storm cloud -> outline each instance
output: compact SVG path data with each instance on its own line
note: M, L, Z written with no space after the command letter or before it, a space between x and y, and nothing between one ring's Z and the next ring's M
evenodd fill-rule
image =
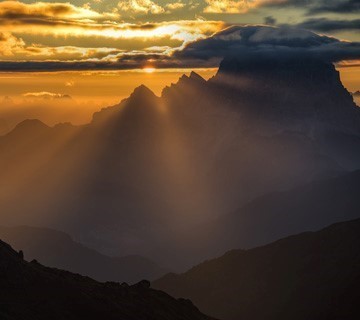
M352 42L342 41L335 38L317 34L306 30L287 27L253 26L232 26L210 37L189 44L181 51L176 53L176 57L180 59L191 59L206 60L225 57L231 55L243 60L278 59L306 59L304 58L316 59L329 62L338 62L344 60L355 60L360 58L360 42Z
M295 7L307 10L308 14L312 14L325 13L329 12L332 13L339 13L346 14L355 13L360 11L360 0L331 0L333 1L325 0L318 0L314 1L312 0L285 0L281 1L277 0L265 0L260 2L259 6L266 7Z
M346 30L360 30L360 19L348 20L333 20L325 18L315 18L313 19L309 19L297 25L298 27L311 30L323 32L329 32L333 31L334 32Z

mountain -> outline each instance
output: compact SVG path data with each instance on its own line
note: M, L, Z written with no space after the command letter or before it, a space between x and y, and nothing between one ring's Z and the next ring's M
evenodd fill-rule
M40 319L98 319L149 320L204 320L210 318L200 313L196 307L188 300L180 299L176 300L163 292L151 289L148 281L144 280L133 286L112 282L100 283L86 277L57 269L45 267L36 261L26 262L23 258L23 253L14 251L9 245L4 242L0 241L0 272L1 304L0 315L1 319L12 320L29 319L33 318Z
M360 153L359 112L350 95L340 82L339 74L332 64L309 60L279 62L263 61L260 68L257 64L247 65L237 59L225 58L214 78L206 81L195 73L180 78L178 82L164 89L160 97L146 87L140 85L126 100L95 113L91 122L83 126L62 125L51 127L32 121L25 121L8 134L0 138L0 189L1 220L4 225L22 225L43 226L68 232L88 246L108 255L130 255L134 253L151 258L172 269L187 268L207 257L218 253L210 242L200 254L193 250L198 234L189 231L216 221L261 196L275 192L282 192L345 172L360 169ZM319 213L319 228L331 222ZM282 225L281 234L287 234L287 225ZM305 231L313 225L304 223Z
M341 82L339 73L335 68L333 64L309 59L290 60L284 59L264 59L251 64L246 61L231 57L223 59L216 76L212 81L226 90L229 95L236 96L241 99L239 102L242 112L246 112L249 117L263 118L272 123L277 129L282 128L308 133L314 135L320 134L325 130L333 130L359 134L359 113L354 103L351 95L344 87Z
M195 235L193 239L193 252L201 253L207 258L214 254L219 255L220 253L235 247L250 248L268 243L280 238L304 231L317 230L332 223L359 218L360 199L358 195L360 191L360 170L349 173L334 173L334 177L323 179L305 184L292 189L280 192L273 192L256 198L232 213L221 217L213 221L201 225L191 230L191 234Z
M354 102L356 103L359 108L360 104L360 90L357 91L352 93L353 99L354 97Z
M308 232L289 237L264 246L248 250L233 250L218 258L203 263L182 274L169 274L154 282L153 286L177 297L183 297L192 299L202 311L225 320L246 319L275 319L279 320L286 319L357 319L360 315L360 310L357 305L357 289L360 283L360 219L336 224L317 232Z
M0 118L0 136L5 134L8 133L9 129L7 122L3 119Z
M62 269L88 276L99 281L112 281L134 283L144 279L154 280L169 271L164 268L162 268L152 261L146 258L136 255L120 257L109 257L74 241L68 234L51 229L30 227L25 226L17 227L6 227L0 226L0 238L8 243L17 250L24 250L27 260L36 260L45 265Z

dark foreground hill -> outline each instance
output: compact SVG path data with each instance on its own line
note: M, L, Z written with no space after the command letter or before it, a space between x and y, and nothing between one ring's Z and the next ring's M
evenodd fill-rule
M360 219L336 224L317 232L308 232L286 238L265 246L249 250L233 250L219 258L205 262L180 275L168 274L154 283L154 287L161 289L175 296L188 298L192 299L202 311L225 320L252 319L282 320L289 319L295 320L330 319L358 319L360 315L360 309L358 305L358 290L360 283Z
M112 257L107 256L85 246L75 241L66 233L51 229L24 226L12 227L8 227L0 226L0 238L8 243L17 250L23 250L26 254L25 259L30 260L36 259L44 265L66 270L88 276L99 281L113 281L133 283L137 282L143 279L153 280L161 276L169 271L159 266L151 260L141 256L135 255Z
M115 283L100 283L85 277L61 270L44 267L35 261L30 263L23 260L21 251L18 253L5 243L0 240L0 319L8 320L51 319L65 319L70 320L74 319L141 320L205 320L210 318L200 313L196 307L188 300L176 300L163 292L151 289L148 282L144 281L132 286Z

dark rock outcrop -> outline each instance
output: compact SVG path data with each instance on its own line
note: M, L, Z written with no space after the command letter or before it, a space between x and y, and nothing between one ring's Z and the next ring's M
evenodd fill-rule
M85 246L73 240L68 234L51 229L21 226L17 227L8 227L0 226L0 238L7 242L14 248L18 250L21 249L25 250L27 260L31 260L35 259L48 266L66 270L88 276L99 281L124 281L132 284L143 279L153 280L168 272L167 269L161 267L151 260L144 257L134 255L118 257L109 257ZM21 257L22 250L20 250L19 255Z
M118 283L100 283L85 277L65 271L45 267L38 263L29 263L20 258L18 253L5 243L0 240L0 319L14 320L31 319L75 319L142 320L206 320L210 318L200 313L195 306L182 300L176 300L165 293L149 288L148 282L132 286L123 286Z

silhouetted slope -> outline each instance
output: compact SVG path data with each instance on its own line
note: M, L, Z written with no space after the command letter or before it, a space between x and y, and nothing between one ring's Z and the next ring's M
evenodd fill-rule
M287 191L270 193L260 197L250 202L231 214L220 218L215 222L208 225L208 241L212 243L213 248L226 248L243 247L247 248L264 244L282 237L308 230L316 230L332 223L358 218L360 205L360 170L332 178L316 181ZM206 230L203 225L201 228Z
M150 289L148 281L143 281L133 286L121 285L117 283L99 283L91 279L64 271L45 267L36 262L29 263L23 260L20 253L16 252L8 245L0 240L0 301L1 305L0 312L2 319L12 320L45 319L96 319L139 320L200 320L210 319L199 312L195 306L188 300L177 300L160 291Z
M354 97L360 97L360 90L359 90L357 91L356 91L350 94Z
M159 288L177 297L184 297L192 299L202 311L225 320L250 319L273 319L282 320L293 319L297 320L328 319L357 319L360 315L360 310L357 304L360 281L360 219L354 221L339 223L317 232L309 232L286 238L265 246L249 250L233 250L219 258L205 262L180 275L172 274L167 275L153 283L154 287Z
M162 268L152 261L146 258L139 256L109 257L72 240L68 234L51 229L27 227L26 226L16 227L4 227L0 226L0 238L8 243L16 249L23 250L26 254L25 259L30 260L35 259L41 263L48 266L66 270L88 276L99 281L112 281L134 283L144 279L154 280L169 271Z

